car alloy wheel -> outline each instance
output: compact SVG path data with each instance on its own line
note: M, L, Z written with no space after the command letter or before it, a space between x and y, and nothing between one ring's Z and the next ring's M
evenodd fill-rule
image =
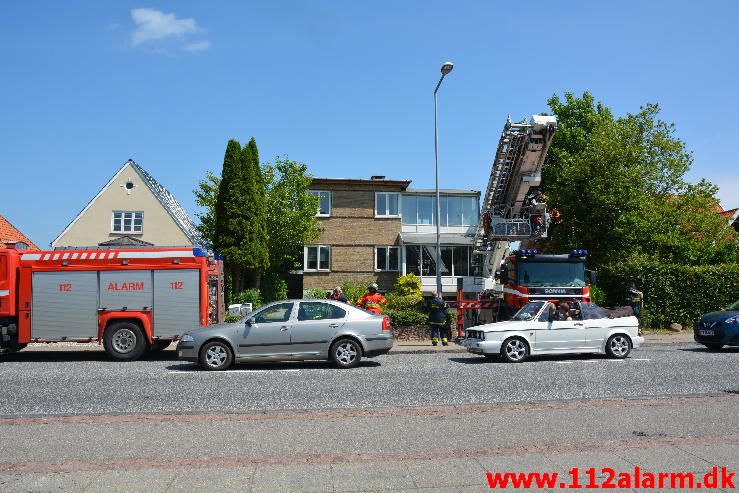
M631 342L629 338L623 335L615 335L608 339L607 346L607 351L609 355L615 358L621 359L626 357L630 353L631 347Z
M519 338L513 338L506 340L503 346L502 355L506 361L515 363L524 361L528 354L528 347L525 341Z
M230 347L225 343L217 341L212 341L203 346L200 355L200 360L201 364L205 369L215 371L225 370L232 365L233 357Z
M349 339L342 339L334 344L331 349L331 359L341 368L352 368L358 365L362 355L362 349L356 341Z

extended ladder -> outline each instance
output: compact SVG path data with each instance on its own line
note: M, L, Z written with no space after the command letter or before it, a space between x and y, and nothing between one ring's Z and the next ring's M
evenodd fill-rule
M542 167L557 125L556 116L534 115L530 121L526 120L514 124L509 117L503 129L493 163L486 191L483 200L481 213L475 236L474 249L480 263L483 277L492 278L504 256L510 242L543 237L547 235L548 217L546 211L546 204L532 196L531 189L540 185Z

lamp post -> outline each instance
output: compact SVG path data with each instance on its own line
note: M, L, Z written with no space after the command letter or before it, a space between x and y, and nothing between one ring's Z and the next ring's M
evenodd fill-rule
M438 150L438 127L437 94L443 80L445 76L451 72L453 68L452 62L445 62L441 68L441 77L438 82L434 91L434 140L436 187L435 185L436 202L436 289L440 295L442 292L441 273L440 268L441 264L440 241L440 204L439 181Z

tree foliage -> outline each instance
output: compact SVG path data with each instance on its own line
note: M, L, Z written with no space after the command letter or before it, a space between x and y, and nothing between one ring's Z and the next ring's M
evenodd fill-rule
M659 119L659 105L648 104L635 113L616 118L610 110L586 92L580 98L566 92L564 101L555 95L549 101L549 106L558 118L558 128L550 148L543 174L542 191L547 195L549 208L555 212L549 238L544 245L546 249L562 251L577 247L591 251L591 265L596 267L625 260L634 255L645 254L676 263L706 263L736 260L736 235L716 212L715 187L704 181L696 185L686 182L684 176L692 164L692 156L682 141L676 137L674 126Z
M317 239L320 233L315 215L318 208L318 198L307 194L312 178L308 173L306 164L290 160L286 157L277 157L273 163L267 163L264 168L266 207L266 222L268 226L268 240L269 260L274 270L285 274L291 269L297 266L296 259L302 260L303 245Z
M199 232L206 240L208 244L212 246L215 235L216 227L216 205L221 178L210 171L207 171L205 177L198 182L198 188L192 191L196 198L196 202L200 209L196 214L198 221L197 228Z

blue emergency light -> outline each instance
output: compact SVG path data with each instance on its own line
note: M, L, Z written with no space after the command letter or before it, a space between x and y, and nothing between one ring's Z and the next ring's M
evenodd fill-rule
M571 251L571 255L574 256L586 256L588 255L588 251L583 249L575 249Z
M538 254L538 250L536 249L521 249L517 252L521 255L534 255Z

